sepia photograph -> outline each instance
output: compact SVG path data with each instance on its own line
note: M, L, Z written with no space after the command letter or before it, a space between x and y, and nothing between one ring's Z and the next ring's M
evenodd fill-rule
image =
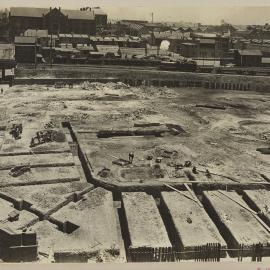
M217 1L151 0L147 1L79 0L0 0L0 268L8 263L41 265L45 264L70 263L98 265L135 265L142 267L140 263L184 267L185 263L194 268L209 263L221 267L231 262L236 267L249 263L256 270L270 270L257 267L262 263L270 264L270 1Z

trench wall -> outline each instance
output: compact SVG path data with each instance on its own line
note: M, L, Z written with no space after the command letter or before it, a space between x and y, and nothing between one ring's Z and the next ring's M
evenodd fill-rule
M35 83L40 84L53 84L58 81L64 80L68 82L94 81L106 82L109 81L121 81L133 86L146 85L176 87L200 87L212 89L218 89L233 90L270 92L270 78L265 76L238 75L224 74L210 74L186 72L169 71L128 69L128 70L118 68L119 70L106 68L98 69L87 68L82 69L74 67L74 70L66 69L62 68L62 69L55 68L46 70L24 69L16 69L16 75L15 84L31 84Z

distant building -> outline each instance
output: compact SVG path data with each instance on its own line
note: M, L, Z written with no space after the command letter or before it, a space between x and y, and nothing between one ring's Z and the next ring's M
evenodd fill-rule
M16 35L20 35L28 29L47 29L50 34L69 33L84 34L96 34L96 26L95 15L93 11L69 10L58 8L49 8L51 9L42 8L13 7L11 7L9 16L10 24L10 36L14 38Z
M146 27L144 25L145 22L130 20L122 20L117 23L117 34L122 35L127 34L125 35L136 36L141 36L141 35L149 33L149 29Z
M37 39L36 37L28 36L16 36L15 39L14 44L15 42L15 58L18 63L35 63L36 57L36 55L39 49L36 43Z
M218 58L223 57L225 53L229 51L230 47L230 36L228 35L224 35L212 33L191 33L191 37L193 41L193 43L198 43L198 57L205 58Z
M48 30L40 30L32 29L28 29L24 32L24 36L27 37L35 37L37 41L37 45L38 44L41 46L48 46L50 38L51 38L48 34ZM16 37L15 38L16 40Z
M0 83L4 83L8 81L11 86L14 78L14 69L17 63L16 64L15 57L15 49L14 44L6 44L8 43L2 44L0 42Z
M99 28L103 28L107 26L107 15L103 10L98 7L94 8L91 8L91 9L93 12L95 17L96 27Z
M262 62L262 52L259 50L236 50L235 53L235 61L237 66L242 66L246 67L250 66L254 67L257 66L261 66Z
M199 45L196 43L188 42L184 42L180 44L179 43L178 49L178 53L184 57L189 58L197 58L199 54Z

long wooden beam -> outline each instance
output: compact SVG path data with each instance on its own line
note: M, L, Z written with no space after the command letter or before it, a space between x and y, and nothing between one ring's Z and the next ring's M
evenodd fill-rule
M184 185L189 192L190 194L197 203L199 206L203 208L203 206L199 200L191 189L188 185L188 184L185 183Z
M183 192L165 183L164 184L164 185L175 191L189 199L197 203L198 203L194 198L189 196Z
M239 205L251 213L258 222L270 233L270 228L267 224L263 222L258 215L259 214L247 206L238 201L234 199L230 196L219 190L218 192L222 194Z

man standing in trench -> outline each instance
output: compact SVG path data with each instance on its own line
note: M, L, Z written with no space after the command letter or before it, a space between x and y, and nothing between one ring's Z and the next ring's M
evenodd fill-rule
M134 157L134 153L130 152L132 153L129 153L129 163L132 164L133 162Z

